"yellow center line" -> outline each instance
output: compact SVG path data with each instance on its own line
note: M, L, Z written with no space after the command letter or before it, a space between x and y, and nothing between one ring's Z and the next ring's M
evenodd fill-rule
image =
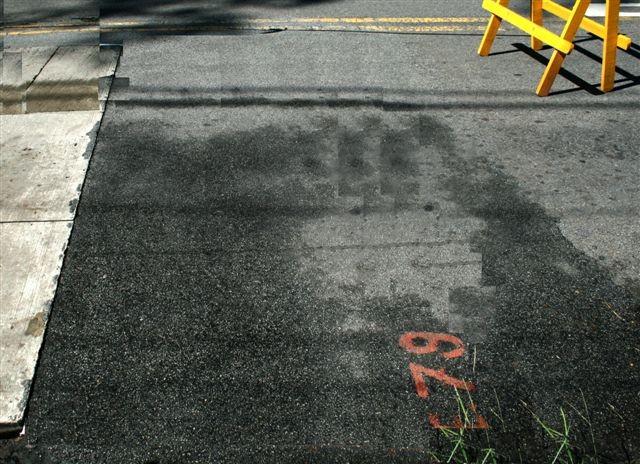
M397 33L451 32L481 32L486 27L482 25L468 26L443 25L439 26L386 26L369 24L356 27L352 27L336 25L310 25L306 26L298 25L290 25L285 28L291 31L342 31L346 32L361 31ZM221 26L201 27L183 27L179 26L163 27L145 27L135 28L139 32L156 32L217 31L240 30L258 30L269 31L275 29L271 26L257 26L234 26L233 28ZM25 31L12 31L7 33L7 35L14 36L28 36L55 33L81 33L96 32L100 31L105 32L115 32L123 29L115 28L71 28L62 30L58 28L49 30L45 29Z
M237 21L243 23L357 23L413 23L417 24L436 23L469 23L486 21L488 17L284 17L282 18L248 18ZM40 23L34 23L20 24L7 26L8 29L37 28L35 27L71 27L75 26L80 27L84 26L89 27L99 25L108 27L140 25L149 25L156 24L134 19L118 20L110 20L99 20L93 23L79 24L76 22L59 22L54 24ZM234 20L228 20L227 24L234 24ZM225 24L224 20L217 22L220 24Z
M351 31L393 32L450 32L473 31L484 31L485 25L465 26L448 25L434 26L388 26L367 24L356 27L348 27L335 25L313 26L287 26L287 30L298 31L312 30Z
M476 17L376 17L301 17L297 18L266 18L250 19L246 22L266 23L264 22L278 23L282 22L291 23L414 23L418 24L433 23L465 23L486 21L488 18Z
M102 20L86 24L71 23L41 24L35 23L10 26L4 27L7 36L33 35L53 33L113 32L130 28L136 31L205 31L228 30L267 30L277 28L298 31L310 30L395 32L440 32L477 31L483 29L489 17L485 17L309 17L244 19L237 22L231 21L223 21L212 24L151 23L147 21L135 19L115 20Z
M461 17L334 17L300 17L296 18L258 18L242 20L236 23L232 21L213 24L154 24L146 21L133 19L125 20L101 20L94 24L58 23L54 25L37 23L9 26L5 28L6 34L10 36L23 36L53 33L107 32L133 28L138 31L169 31L233 29L241 30L252 29L262 30L285 26L289 30L360 30L386 32L417 32L477 30L477 26L470 28L465 24L480 23L485 23L488 18ZM391 25L395 24L411 24L411 26Z

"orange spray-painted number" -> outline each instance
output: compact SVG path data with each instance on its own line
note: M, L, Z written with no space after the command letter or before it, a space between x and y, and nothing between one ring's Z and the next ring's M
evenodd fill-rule
M463 355L465 351L463 342L457 337L453 335L444 333L422 332L407 332L401 336L399 342L400 346L408 352L418 354L430 354L438 352L442 356L447 359L457 358ZM452 344L456 348L448 351L438 351L439 346L443 344Z
M409 367L413 378L417 393L420 398L427 398L429 395L429 391L426 384L425 377L431 377L445 384L460 390L473 391L475 390L475 384L450 376L445 373L444 369L431 369L415 363L409 363Z
M465 352L464 344L461 339L451 334L442 333L411 331L405 333L400 337L399 344L404 350L410 353L422 355L427 354L438 354L447 360L461 357ZM410 362L409 367L418 397L425 399L431 395L427 385L427 378L431 378L456 389L471 392L475 391L476 387L473 383L448 375L443 368L439 369L429 368L419 364ZM439 416L436 412L429 414L429 423L432 427L440 429L488 429L489 425L483 416L478 414L475 403L471 402L469 413L465 413L464 422L460 415L454 418L452 422L447 424L442 424Z

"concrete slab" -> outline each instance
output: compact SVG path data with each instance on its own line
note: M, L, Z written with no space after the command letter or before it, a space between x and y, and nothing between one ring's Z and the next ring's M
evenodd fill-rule
M46 66L27 90L26 99L26 112L31 113L38 112L96 110L100 109L99 98L99 78L105 74L105 64L107 69L111 60L103 61L99 46L76 46L74 47L59 47L54 55Z
M25 221L72 220L89 159L102 111L95 111L47 113L9 116L0 116L0 145L2 152L0 159L0 222ZM91 68L86 74L94 73L99 78L112 75L118 54L115 50L103 50L100 69ZM76 54L93 57L97 47L89 47L86 52L76 51L72 54L56 55L55 61L50 61L41 74L45 74L45 80L54 73L48 66L63 67L62 56L76 64ZM107 97L103 92L101 101Z
M7 50L2 51L2 81L0 87L0 114L15 114L24 112L24 99L26 90L40 72L56 50L56 47L34 47L29 49Z
M10 427L19 424L25 409L31 383L57 283L67 242L72 224L70 221L52 222L0 223L0 299L2 306L0 313L0 338L2 342L2 354L0 358L0 427Z
M92 103L96 102L97 110L84 111L0 115L0 243L0 302L2 306L0 317L0 338L2 345L0 356L0 430L12 430L21 426L36 365L76 209L102 113L99 97L106 98L105 92L98 94L98 78L110 76L114 72L117 59L117 50L104 50L98 61L98 46L85 49L75 49L56 54L38 74L34 71L46 55L45 51L23 50L21 56L29 58L28 74L22 74L22 88L30 79L37 83L42 75L44 84L36 87L31 100L31 109L46 110L67 102L67 109L76 109L77 100L68 93L68 82L90 82ZM81 87L81 94L90 87Z
M2 116L0 120L2 124L2 136L0 164L0 222L67 220L73 219L98 124L101 117L101 111L92 112L44 113L14 116ZM55 126L58 130L48 131L48 129Z

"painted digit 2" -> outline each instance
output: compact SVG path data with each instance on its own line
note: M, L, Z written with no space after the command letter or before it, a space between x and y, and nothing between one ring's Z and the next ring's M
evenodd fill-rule
M464 343L456 336L445 333L421 332L407 332L400 337L399 344L405 351L415 354L438 354L445 359L454 359L462 356L465 352ZM410 361L409 368L418 396L423 399L429 398L430 393L426 383L426 378L429 377L454 388L471 392L475 391L476 387L473 383L448 375L443 368L439 369L429 368ZM429 414L429 424L435 428L451 428L484 429L489 428L487 421L477 413L477 408L474 402L471 402L469 409L475 416L475 421L463 423L460 416L456 417L452 424L442 424L437 413ZM439 349L448 344L454 347L447 349Z

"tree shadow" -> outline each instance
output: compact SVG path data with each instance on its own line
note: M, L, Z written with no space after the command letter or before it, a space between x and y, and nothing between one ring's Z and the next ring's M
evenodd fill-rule
M15 1L5 3L4 19L5 25L10 26L31 23L53 23L63 21L76 21L80 20L97 22L112 17L120 17L132 15L157 16L164 22L184 21L195 24L215 24L221 21L227 23L235 21L240 24L244 15L238 9L250 7L283 8L304 7L316 4L334 2L338 0L195 0L184 2L176 0L90 0L79 4L72 2L51 2L37 3L32 0L19 3Z

